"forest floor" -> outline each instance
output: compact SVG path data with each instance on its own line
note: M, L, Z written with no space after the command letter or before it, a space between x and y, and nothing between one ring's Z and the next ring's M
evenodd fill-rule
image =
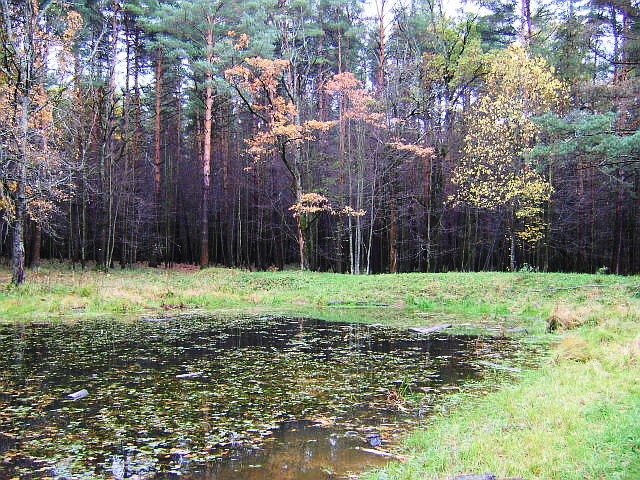
M490 472L498 476L531 479L640 479L640 278L603 275L521 273L460 273L359 276L304 272L253 272L215 268L200 271L192 268L115 270L110 273L71 271L67 266L47 265L29 274L27 284L19 288L4 286L0 287L0 322L39 320L68 321L105 316L133 320L137 318L208 312L217 316L245 314L287 314L334 320L372 322L405 327L451 323L454 331L484 331L522 336L522 341L541 342L550 347L539 368L518 374L518 379L479 399L454 394L424 428L408 437L403 448L410 461L368 475L377 479L447 479L457 474ZM0 285L9 284L10 271L0 268ZM557 329L547 334L549 323Z

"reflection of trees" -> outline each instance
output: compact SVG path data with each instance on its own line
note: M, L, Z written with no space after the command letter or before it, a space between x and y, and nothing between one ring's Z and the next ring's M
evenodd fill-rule
M423 339L417 336L370 326L332 325L300 320L265 319L234 328L216 326L208 322L182 322L109 326L105 321L74 326L57 325L0 329L0 348L23 352L20 374L4 378L1 385L6 396L0 397L0 431L18 436L18 443L10 448L24 456L43 460L75 456L78 468L95 468L95 459L127 454L123 462L142 462L145 455L161 464L176 460L166 455L176 448L187 450L195 463L232 453L231 438L244 446L269 444L262 434L284 421L327 417L327 431L357 430L359 441L380 422L393 424L402 419L389 406L386 395L400 381L410 385L413 392L421 391L417 387L454 383L477 373L473 370L461 370L474 356L484 356L496 348L493 340L475 341L465 337ZM320 446L295 443L301 434L287 431L282 433L293 446L259 462L266 470L286 462L298 462L310 471L341 460L344 448L340 439ZM91 394L77 403L62 400L68 393L85 387ZM175 376L186 371L204 371L202 378L178 381ZM0 367L9 372L14 358L0 357ZM0 478L6 471L7 465L0 465ZM123 453L122 447L129 444L132 448Z

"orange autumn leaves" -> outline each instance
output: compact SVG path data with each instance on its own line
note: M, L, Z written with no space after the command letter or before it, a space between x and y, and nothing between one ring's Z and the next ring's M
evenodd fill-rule
M376 100L371 96L367 90L362 87L362 83L350 72L345 72L334 75L325 85L325 91L331 95L340 98L345 106L342 110L341 114L344 120L361 121L372 126L381 128L385 128L385 118L383 114L375 111L376 107Z
M57 201L68 198L70 188L65 179L60 141L63 136L60 127L55 121L56 108L63 97L64 84L51 88L46 85L54 79L63 82L72 74L71 69L74 41L83 26L82 16L76 11L70 10L65 14L62 24L63 30L45 28L45 22L38 22L39 2L31 1L31 16L25 16L16 21L22 28L14 29L15 39L8 36L4 40L13 46L7 49L8 56L5 69L0 74L0 132L6 157L0 166L0 215L8 222L14 221L18 212L18 192L22 191L26 200L25 209L30 219L42 224L50 217L56 206ZM19 169L13 168L12 165L24 165L26 174L22 174ZM25 31L31 31L31 35L26 37Z
M290 63L286 60L278 59L272 60L259 57L246 58L243 64L225 70L225 78L238 88L243 90L250 95L251 101L250 109L264 122L264 127L247 140L248 152L257 160L263 159L276 150L291 144L297 145L305 141L313 141L317 132L327 131L333 127L334 122L324 122L312 120L303 123L299 122L299 115L298 108L292 100L284 96L282 92L282 78L289 74Z
M334 208L326 197L320 194L313 192L303 194L297 202L289 208L295 217L299 217L305 215L317 215L321 213L328 213L331 215L339 215L349 217L363 217L367 212L363 210L356 210L349 206L338 209Z
M324 91L336 100L340 106L340 121L321 121L313 119L301 122L299 116L299 111L287 86L287 80L291 74L291 64L288 60L253 57L244 60L241 64L225 70L225 78L241 92L249 108L262 122L261 128L247 140L247 151L255 161L261 161L291 146L295 148L305 142L314 141L318 133L327 132L341 122L355 122L372 128L386 130L385 115L379 111L377 102L353 73L345 72L334 75L324 86ZM304 214L316 214L323 211L336 215L359 217L366 215L366 211L347 207L340 209L333 209L325 197L317 193L304 193L290 209L297 216ZM423 158L430 158L433 154L433 149L405 143L395 140L387 144L394 149ZM248 39L244 39L241 45L246 46Z

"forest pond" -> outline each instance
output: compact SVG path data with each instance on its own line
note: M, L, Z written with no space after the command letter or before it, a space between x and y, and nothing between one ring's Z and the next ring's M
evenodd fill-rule
M310 480L349 478L349 474L384 464L388 460L369 451L391 449L399 436L419 424L448 392L472 387L487 373L489 362L516 365L528 356L519 343L505 338L439 335L427 337L408 331L378 326L325 322L305 319L265 318L225 320L184 318L127 322L105 320L70 323L0 325L0 477L77 479L102 478L246 480L268 478ZM78 400L69 400L68 395L86 388L88 395Z

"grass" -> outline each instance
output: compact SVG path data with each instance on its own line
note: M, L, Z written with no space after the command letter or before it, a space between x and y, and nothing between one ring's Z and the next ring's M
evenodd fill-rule
M457 396L454 408L448 407L406 440L406 453L412 458L408 463L391 465L386 470L370 474L370 479L431 479L450 478L458 474L491 472L499 477L531 479L623 479L634 480L640 478L640 342L637 315L628 315L609 318L596 325L585 326L560 336L549 360L539 369L527 372L518 384L505 386L480 400Z
M19 288L0 287L0 321L25 321L43 319L66 319L108 316L136 318L142 315L169 315L189 311L227 312L285 313L397 324L433 323L444 317L448 323L512 324L523 325L542 332L551 313L558 310L584 310L586 315L628 302L640 287L640 280L634 277L598 276L570 274L497 273L402 274L398 275L360 276L306 272L253 272L216 268L202 270L182 268L171 270L141 268L133 270L115 270L108 274L92 271L72 271L62 265L48 265L35 272L30 272L27 284ZM8 270L0 268L0 285L8 285L10 276Z
M448 403L414 434L407 438L404 448L411 460L368 475L375 479L447 479L457 474L491 472L499 476L532 479L640 479L640 278L601 275L518 273L463 273L360 276L304 272L251 272L214 268L201 271L193 269L158 270L142 268L105 274L94 272L73 272L62 266L48 265L30 274L28 283L20 288L0 287L0 321L11 322L50 319L68 320L104 316L132 319L142 316L169 316L194 310L222 315L242 313L302 315L335 320L374 322L400 326L451 323L459 329L492 329L506 332L509 328L524 327L537 340L543 339L551 344L550 354L539 369L524 372L516 384L507 384L482 398L461 395L451 396ZM0 284L8 284L9 271L0 269ZM549 322L558 330L554 335L545 333Z

